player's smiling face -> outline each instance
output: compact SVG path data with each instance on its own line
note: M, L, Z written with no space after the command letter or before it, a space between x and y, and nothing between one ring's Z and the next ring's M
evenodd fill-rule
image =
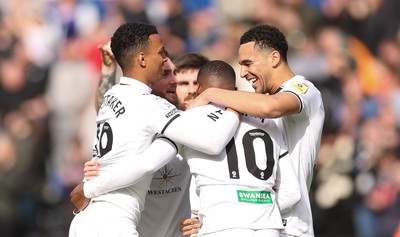
M264 94L268 92L268 70L270 66L268 62L269 53L255 49L255 42L250 42L240 45L239 49L238 58L239 64L241 65L240 76L246 79L250 84L251 82L253 89L254 87L256 93L262 93Z
M148 52L146 52L146 67L149 67L149 71L150 70L154 72L153 76L153 83L159 80L161 80L162 76L164 63L167 62L168 58L167 58L163 43L159 35L158 34L154 34L149 36L150 43Z

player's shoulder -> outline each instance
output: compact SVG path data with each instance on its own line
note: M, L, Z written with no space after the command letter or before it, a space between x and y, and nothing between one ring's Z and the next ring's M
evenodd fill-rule
M200 106L192 108L193 109L187 110L185 112L186 114L191 113L203 114L205 115L211 113L217 113L221 114L225 112L226 111L226 107L219 105L211 103L209 104Z
M151 94L145 94L147 95L143 95L140 99L142 100L140 102L144 104L150 109L159 108L163 110L169 110L176 109L176 106L171 103L167 100L161 97Z
M241 127L251 127L266 130L264 131L274 132L272 133L280 132L278 126L274 120L270 118L260 118L252 116L253 115L242 114L241 121Z
M281 88L280 92L290 92L296 95L300 100L313 101L318 100L316 101L321 100L321 94L320 92L311 81L307 80L303 77L303 76L297 75L285 82L281 87Z
M291 91L297 94L307 94L308 91L314 87L313 83L312 83L304 78L305 77L297 75L286 81L282 86L282 91Z

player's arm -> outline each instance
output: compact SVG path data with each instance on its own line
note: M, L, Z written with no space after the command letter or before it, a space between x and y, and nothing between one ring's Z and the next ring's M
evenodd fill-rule
M76 211L78 212L82 210L89 204L90 198L112 191L129 186L139 181L147 175L153 173L166 164L176 156L177 152L176 145L171 141L165 138L158 138L136 159L124 160L114 166L112 170L97 177L95 177L88 181L78 184L70 194L70 201L74 206ZM93 172L98 172L98 167L93 166L89 169Z
M293 165L292 161L288 152L286 152L286 155L281 155L280 159L279 159L277 176L275 189L277 193L278 199L278 203L281 213L283 213L289 210L297 203L298 203L301 197L299 181L298 180Z
M183 112L172 121L166 125L162 132L162 134L181 144L202 152L213 155L220 154L235 133L239 123L239 118L238 113L212 106L210 106L210 109L204 109L198 108L188 111Z
M96 91L95 102L95 108L97 114L98 112L103 100L103 97L107 90L111 88L115 84L115 80L117 67L117 63L112 53L110 45L111 41L110 41L105 45L99 45L99 49L101 53L102 63L101 69L101 73L98 86ZM79 211L83 210L89 203L89 199L85 198L83 194L83 183L78 184L70 194L70 202L74 205L76 210ZM83 181L85 182L85 178Z
M159 137L140 155L134 159L127 159L119 161L109 172L102 174L92 179L84 184L84 191L85 197L90 198L112 191L129 186L141 180L146 176L152 174L172 160L177 154L178 149L176 144L167 138L165 137Z
M227 90L216 88L208 88L194 99L195 100L190 104L189 109L202 105L213 103L228 107L240 112L262 118L275 118L298 113L301 109L301 103L298 96L294 93L289 92L279 93L272 95L266 95L252 92Z
M106 91L110 89L115 83L116 81L116 77L117 63L112 53L110 45L110 41L105 45L101 45L100 44L99 49L101 52L102 60L101 73L98 86L96 93L95 104L96 112L98 112L103 100L103 97Z

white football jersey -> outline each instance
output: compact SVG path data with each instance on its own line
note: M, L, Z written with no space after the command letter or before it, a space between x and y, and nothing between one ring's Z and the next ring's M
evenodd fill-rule
M187 159L190 169L196 180L196 185L200 193L200 205L199 216L203 224L199 233L204 234L231 228L263 229L268 228L280 229L283 227L274 189L279 159L287 154L286 146L281 132L273 120L256 118L251 116L243 115L238 130L223 152L218 155L211 156L189 148L184 147L181 153L183 157Z
M104 96L103 103L99 111L97 119L97 133L93 150L93 156L97 156L101 157L98 162L100 167L101 174L104 175L113 169L114 165L119 163L122 159L136 159L135 155L142 153L153 141L157 132L162 130L171 118L179 112L175 107L167 101L149 93L152 91L148 86L136 80L122 77L119 84L113 86ZM151 181L151 176L149 175L134 185L92 198L93 201L108 201L116 205L125 210L138 219L142 210L146 194Z
M277 93L289 92L294 94L298 97L301 104L301 109L299 113L292 115L276 119L275 120L283 132L300 185L301 194L301 198L299 203L293 207L292 211L283 214L283 219L285 227L284 233L295 236L305 236L309 237L314 236L312 214L309 199L309 193L320 145L321 136L325 115L323 103L321 95L319 91L312 83L301 76L295 76L283 84Z
M135 221L140 220L140 213L143 209L144 200L153 176L153 172L148 173L147 167L163 167L157 165L159 159L144 159L140 156L152 143L157 133L162 134L177 142L208 153L219 153L236 131L239 120L236 114L222 109L215 110L215 107L204 106L203 114L196 113L197 108L181 113L175 107L163 98L150 94L150 88L138 81L133 79L122 77L119 84L115 85L106 93L97 118L97 135L92 155L101 157L98 161L101 175L85 184L85 196L95 201L105 201L113 204L123 210ZM193 126L193 120L199 116L207 118ZM144 177L137 177L138 173L145 173ZM120 165L126 162L131 165L126 167ZM209 115L216 113L215 117L210 118ZM147 161L149 165L140 166ZM129 178L131 173L135 177ZM120 169L125 171L119 174ZM135 169L142 170L136 173Z
M151 184L146 196L144 208L137 228L140 237L181 237L183 233L179 230L180 226L180 222L190 217L191 206L189 200L189 187L191 180L191 176L188 164L185 159L178 155L166 165L154 173Z

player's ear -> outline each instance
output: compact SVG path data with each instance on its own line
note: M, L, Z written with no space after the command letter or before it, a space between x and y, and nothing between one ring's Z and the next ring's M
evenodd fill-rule
M277 67L279 65L280 61L280 54L277 50L273 50L270 55L270 57L271 63L273 67Z
M146 65L145 54L142 52L141 51L138 55L138 57L139 63L141 67L145 67Z

